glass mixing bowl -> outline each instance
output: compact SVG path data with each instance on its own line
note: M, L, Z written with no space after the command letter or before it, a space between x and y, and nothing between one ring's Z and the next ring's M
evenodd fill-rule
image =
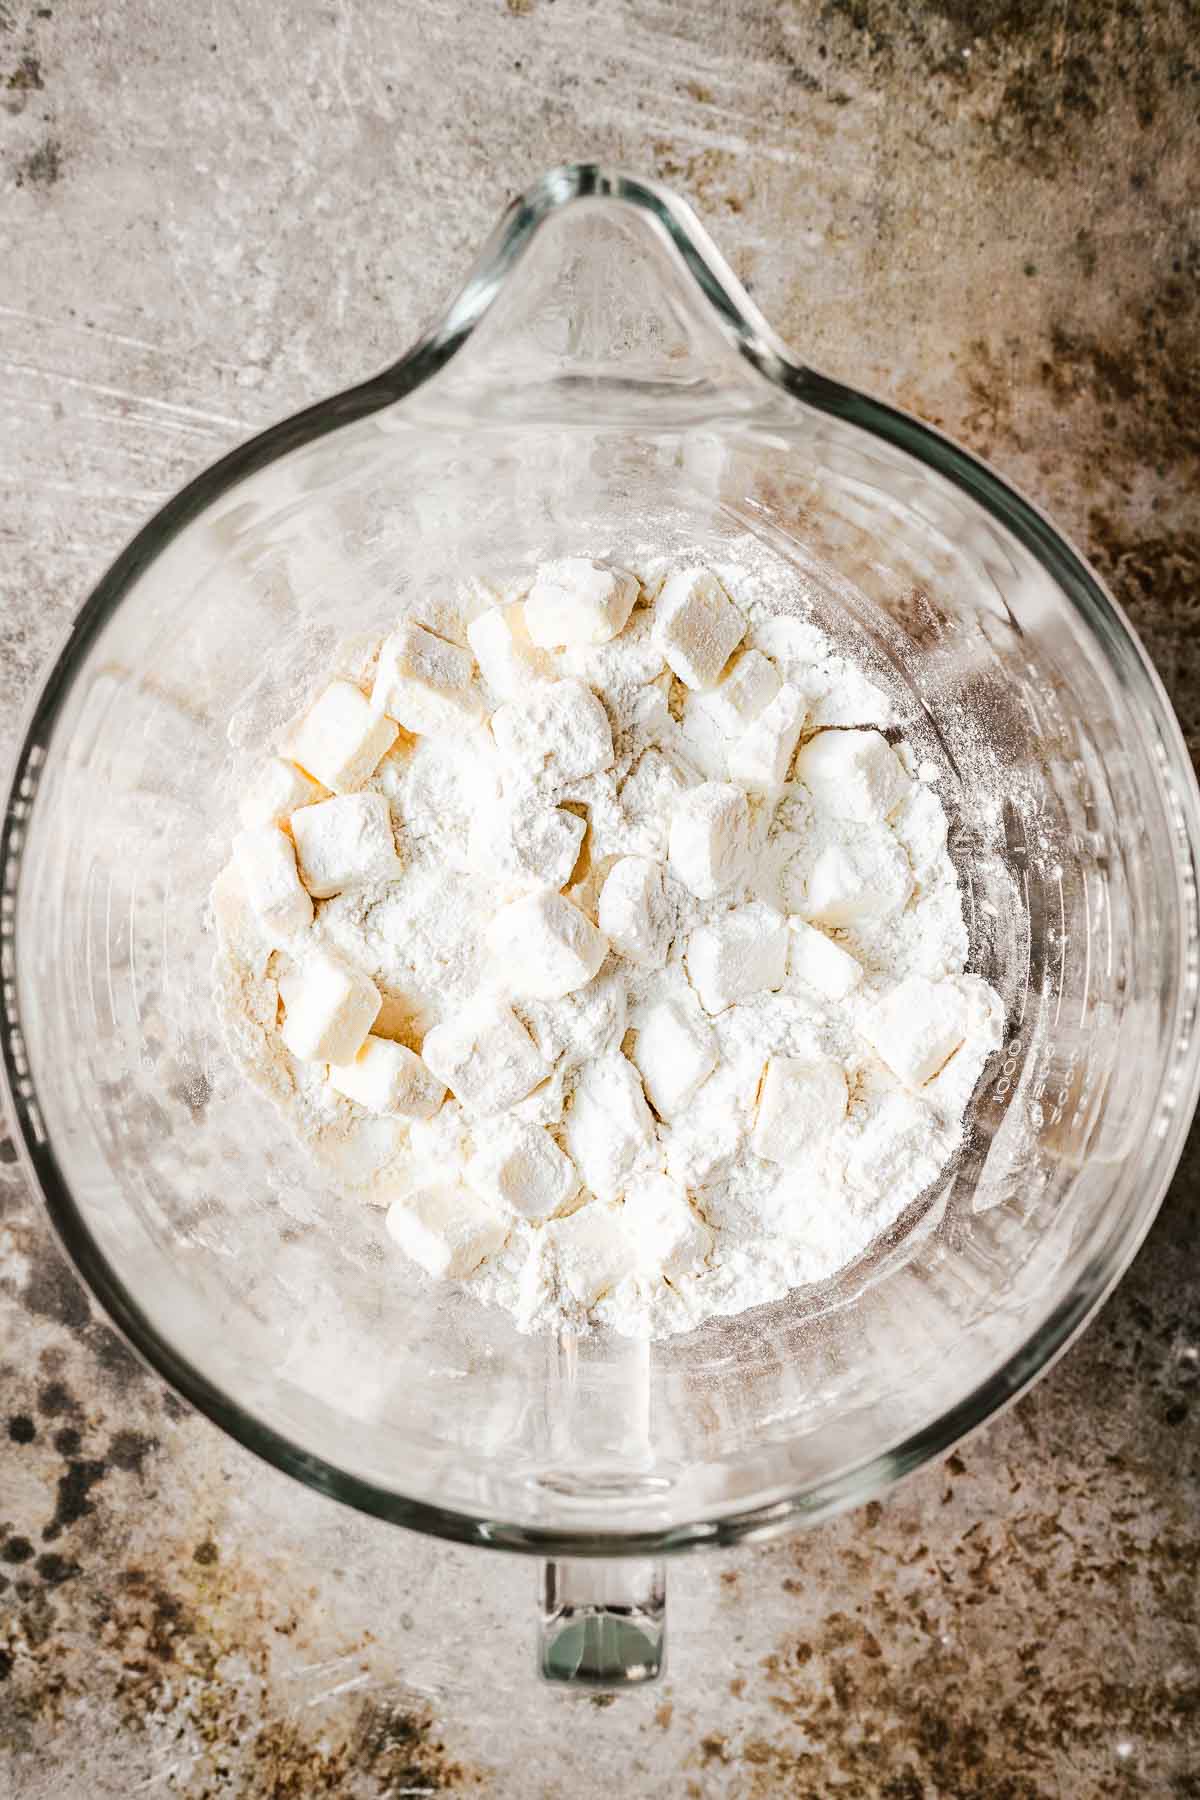
M130 1342L186 1398L261 1456L323 1492L403 1526L544 1557L542 1669L558 1679L642 1679L661 1662L663 1554L789 1527L864 1500L963 1436L1042 1371L1114 1285L1142 1240L1176 1164L1197 1094L1197 788L1169 702L1123 616L1078 555L1031 504L935 431L791 361L687 208L653 185L578 166L552 173L511 206L462 290L417 347L387 371L244 444L175 497L130 544L87 602L31 714L3 823L3 1004L6 1080L26 1159L75 1267ZM976 968L1002 992L1007 1038L973 1097L964 1150L936 1188L857 1264L823 1287L655 1345L521 1337L506 1318L425 1280L385 1248L381 1213L353 1201L354 1167L322 1171L233 1066L214 1015L208 886L228 855L238 769L346 638L387 628L398 598L467 575L508 577L547 555L646 545L725 556L747 540L791 572L796 604L894 689L918 752L939 762Z

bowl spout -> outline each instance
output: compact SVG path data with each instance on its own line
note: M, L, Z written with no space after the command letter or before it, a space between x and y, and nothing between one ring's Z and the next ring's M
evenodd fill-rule
M405 411L486 419L628 424L644 408L659 426L755 412L771 405L786 361L782 348L689 207L652 183L583 164L554 170L511 204L446 312L389 374L409 397Z

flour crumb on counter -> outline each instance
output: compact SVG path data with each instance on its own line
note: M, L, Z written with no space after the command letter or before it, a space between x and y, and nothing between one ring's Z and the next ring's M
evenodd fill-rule
M329 1205L375 1204L388 1253L509 1313L523 1332L607 1327L638 1338L668 1336L825 1280L859 1255L931 1186L959 1149L968 1100L1004 1029L999 996L967 968L967 938L934 762L920 762L894 729L888 697L815 627L728 566L693 555L645 580L617 558L575 556L543 564L513 590L471 589L477 602L463 632L442 636L453 595L387 622L356 681L336 672L275 743L258 744L236 797L241 826L213 890L217 1000L231 1054L312 1151L316 1180L353 1166L358 1178Z

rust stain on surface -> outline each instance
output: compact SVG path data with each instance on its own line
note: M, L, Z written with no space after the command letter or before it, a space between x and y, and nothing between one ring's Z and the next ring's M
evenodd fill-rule
M63 155L61 143L52 135L18 163L15 177L17 186L44 190L54 187L62 179L63 167Z
M1148 650L1175 706L1195 766L1200 772L1200 531L1164 529L1161 533L1136 529L1105 509L1095 507L1089 515L1088 549L1097 569L1127 612Z

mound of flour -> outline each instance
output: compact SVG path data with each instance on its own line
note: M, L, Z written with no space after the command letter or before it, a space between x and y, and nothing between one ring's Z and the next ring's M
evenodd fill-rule
M933 1184L959 1147L966 1105L1004 1025L999 997L966 969L967 938L934 767L896 740L888 697L805 619L779 615L776 598L736 568L620 567L573 559L501 594L469 586L397 660L396 639L362 657L356 687L399 730L369 772L340 770L330 820L348 792L384 801L397 860L386 872L316 812L331 801L321 769L286 762L301 740L334 757L308 717L269 748L286 759L246 778L247 839L214 887L217 997L232 1055L289 1120L346 1204L385 1207L392 1247L535 1331L608 1326L626 1335L663 1337L824 1280L858 1256ZM379 1007L350 1071L285 1042L296 993L330 957L373 988ZM334 876L296 867L297 886L345 886L312 902L303 926L270 924L257 861L270 831L292 844L328 843ZM505 1020L504 1102L476 1079ZM410 1052L417 1090L381 1042ZM289 805L316 815L294 833Z

